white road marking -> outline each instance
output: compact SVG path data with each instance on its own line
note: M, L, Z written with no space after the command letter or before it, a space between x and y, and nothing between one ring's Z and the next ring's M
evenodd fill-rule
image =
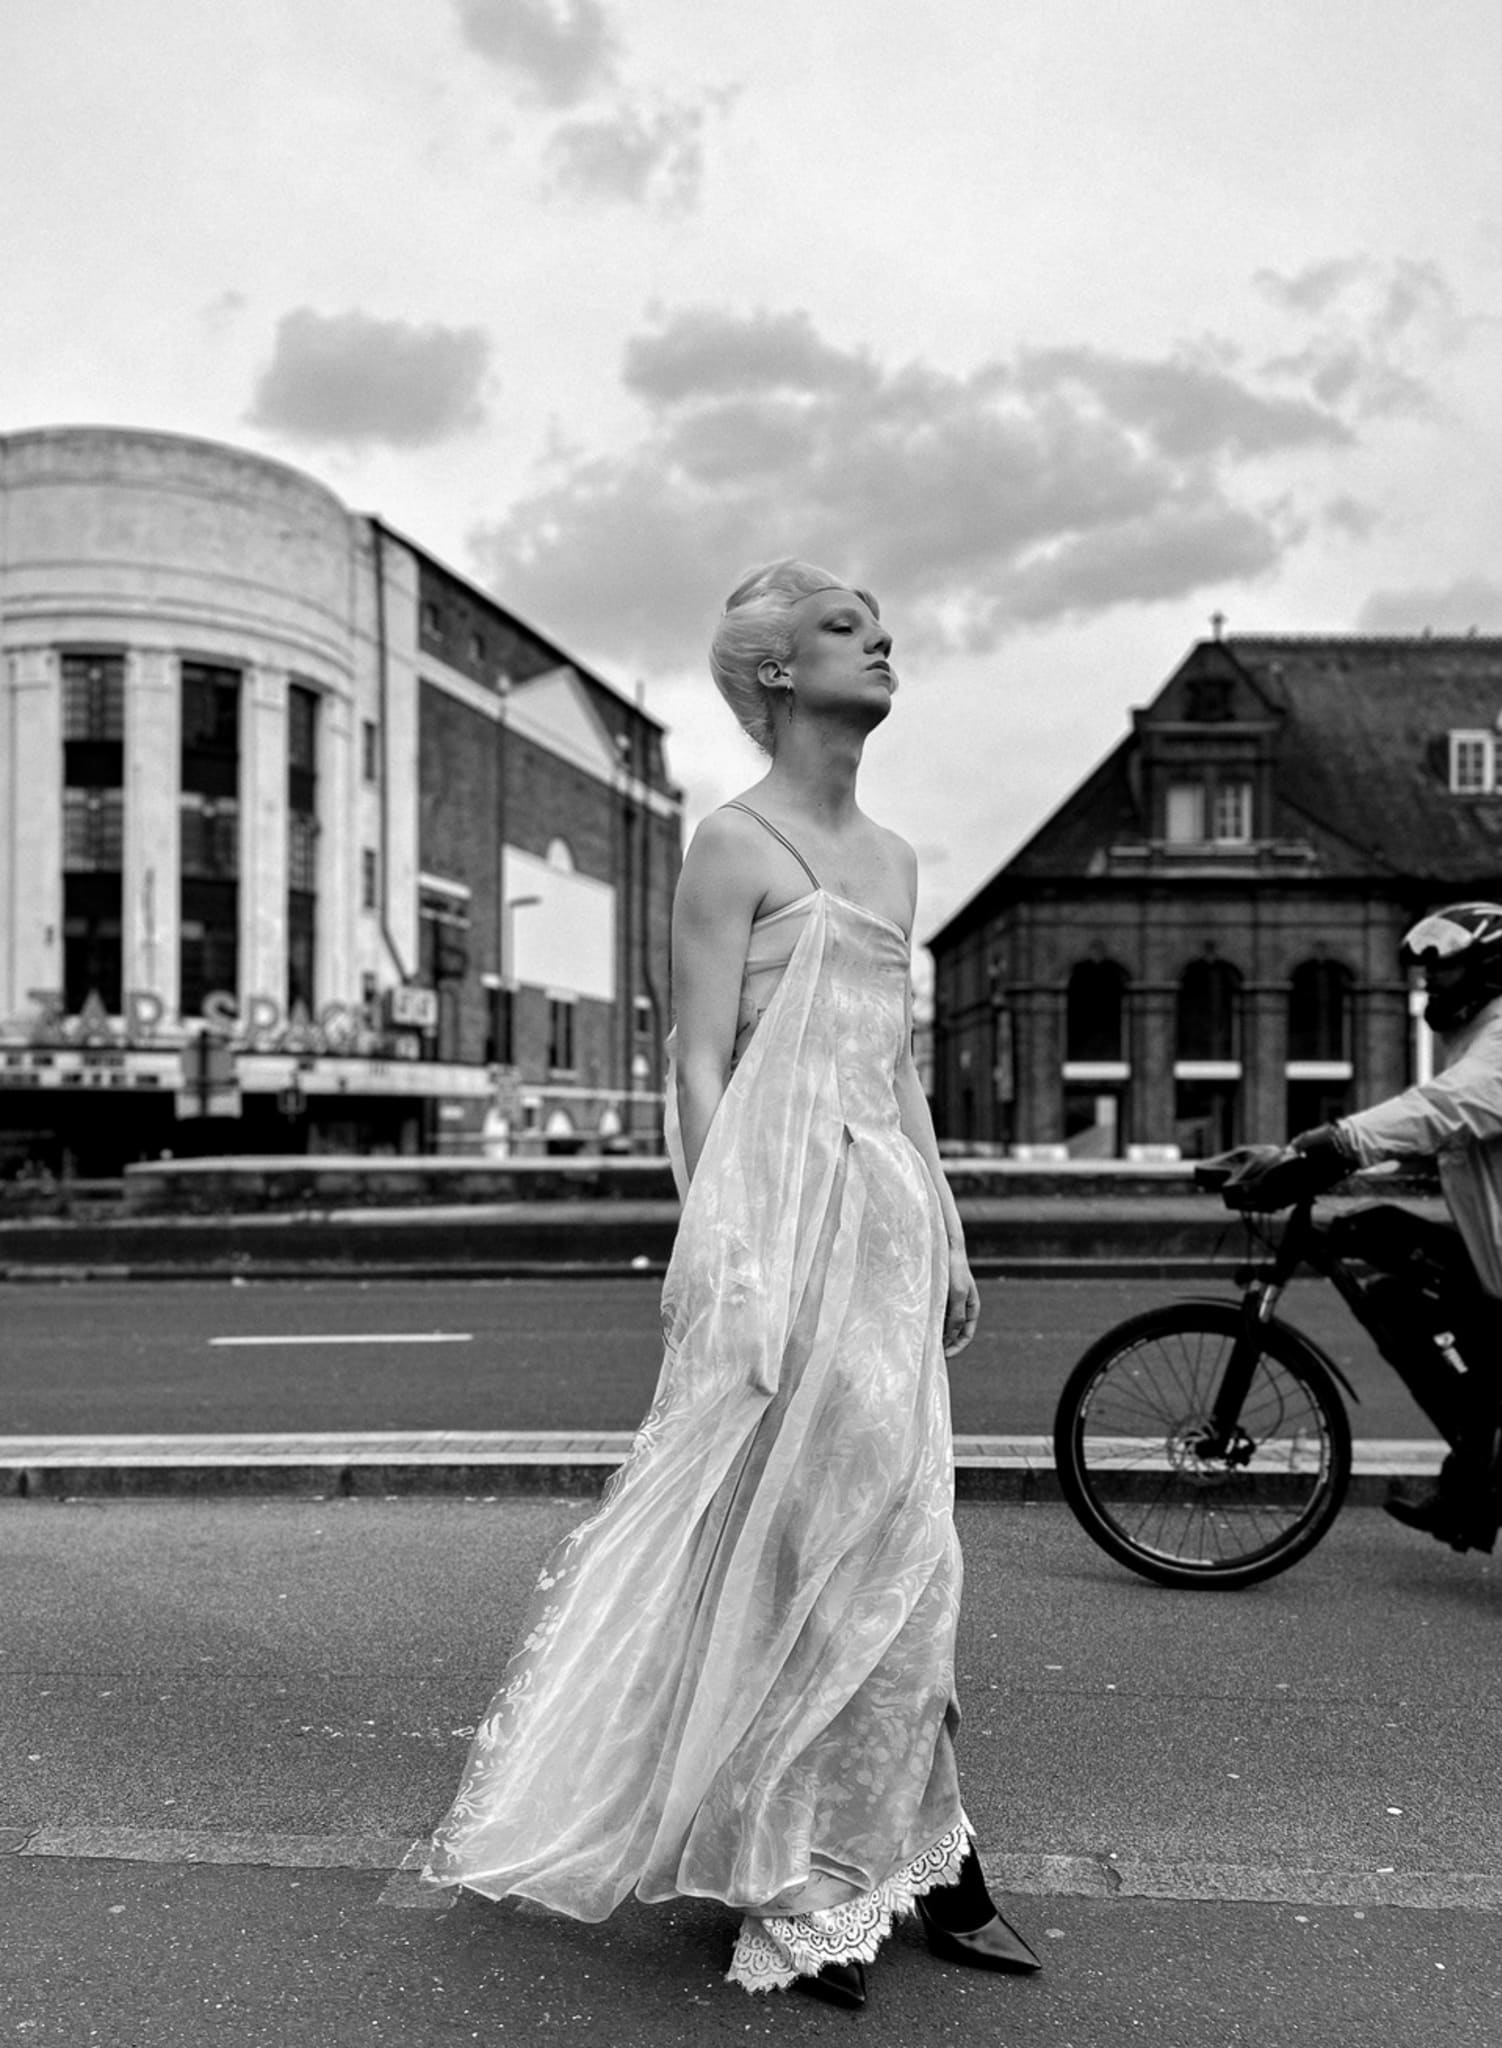
M1502 1873L1491 1871L1396 1871L1388 1866L1305 1867L1293 1862L1245 1865L1044 1853L986 1855L985 1874L996 1892L1042 1897L1139 1898L1224 1904L1269 1903L1502 1913ZM7 1853L25 1858L104 1859L132 1862L385 1872L388 1878L378 1903L443 1912L458 1894L450 1888L421 1887L417 1874L423 1844L407 1835L320 1836L238 1831L154 1829L84 1824L5 1830Z
M212 1347L426 1344L465 1343L473 1341L473 1333L429 1332L392 1333L257 1335L236 1335L215 1337L208 1340Z

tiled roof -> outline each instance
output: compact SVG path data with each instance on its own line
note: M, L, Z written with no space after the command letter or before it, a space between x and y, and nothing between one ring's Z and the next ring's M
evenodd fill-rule
M1290 637L1231 638L1228 649L1287 710L1275 774L1286 835L1315 837L1323 874L1395 873L1423 882L1470 885L1494 872L1502 882L1502 801L1455 797L1448 788L1448 734L1455 728L1494 730L1502 710L1502 638L1310 638Z
M1235 674L1240 692L1277 719L1274 837L1313 848L1309 879L1388 879L1417 888L1487 888L1502 894L1502 798L1455 797L1448 787L1448 734L1455 729L1494 731L1502 717L1502 637L1256 635L1199 643L1144 715L1183 717L1183 680L1197 673ZM1078 880L1103 871L1109 848L1148 838L1132 763L1140 741L1133 730L934 938L957 938L1015 883Z

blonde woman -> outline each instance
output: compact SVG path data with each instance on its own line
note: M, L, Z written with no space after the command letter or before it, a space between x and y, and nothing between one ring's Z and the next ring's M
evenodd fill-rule
M664 1361L654 1405L598 1513L568 1537L543 1570L524 1643L476 1736L456 1804L436 1835L426 1876L493 1896L522 1895L583 1919L602 1919L624 1898L715 1897L744 1915L728 1975L751 1990L798 1986L839 2005L864 2004L865 1972L897 1913L916 1906L935 1954L991 1970L1032 1971L1039 1961L990 1901L960 1801L954 1754L953 1654L960 1593L945 1361L972 1341L979 1301L912 1056L909 961L917 872L910 848L860 811L855 790L866 737L889 715L897 681L875 599L819 567L789 559L754 572L730 596L710 653L715 683L771 764L758 784L704 820L686 856L673 917L676 1030L667 1137L685 1202L663 1295Z

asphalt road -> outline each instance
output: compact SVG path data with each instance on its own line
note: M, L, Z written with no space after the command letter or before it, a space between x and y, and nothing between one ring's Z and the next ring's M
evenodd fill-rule
M548 1279L531 1281L90 1283L0 1286L0 1434L386 1430L634 1429L649 1403L660 1361L657 1281ZM954 1424L961 1433L1036 1434L1048 1431L1059 1389L1071 1364L1097 1335L1124 1316L1187 1292L1230 1294L1225 1285L1115 1280L983 1281L981 1332L951 1370ZM1328 1285L1302 1281L1290 1291L1286 1311L1339 1361L1362 1397L1352 1419L1363 1438L1430 1438L1434 1433Z
M601 1928L467 1899L445 1912L411 1910L412 1881L391 1875L403 1849L441 1816L546 1549L585 1509L575 1503L347 1502L0 1506L0 2039L122 2048L346 2048L346 2043L581 2042L618 2048L688 2048L729 2039L842 2039L852 2023L873 2048L1004 2042L1011 2048L1231 2048L1495 2048L1502 2036L1502 1729L1495 1647L1502 1567L1421 1541L1371 1512L1345 1514L1323 1547L1287 1577L1239 1597L1173 1594L1132 1579L1098 1556L1060 1509L961 1506L968 1579L958 1661L965 1796L997 1888L1049 1967L1026 1984L943 1969L903 1934L871 1970L872 2004L858 2022L798 1998L752 2001L721 1983L731 1920L716 1904L624 1908Z

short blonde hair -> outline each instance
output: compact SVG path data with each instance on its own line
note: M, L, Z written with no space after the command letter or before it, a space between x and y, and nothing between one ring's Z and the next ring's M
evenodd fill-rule
M708 661L714 681L745 732L767 754L773 753L772 693L759 681L758 668L767 659L786 661L793 651L792 615L799 601L824 589L851 589L879 617L875 598L819 566L797 558L782 558L749 572L730 594L712 640Z

